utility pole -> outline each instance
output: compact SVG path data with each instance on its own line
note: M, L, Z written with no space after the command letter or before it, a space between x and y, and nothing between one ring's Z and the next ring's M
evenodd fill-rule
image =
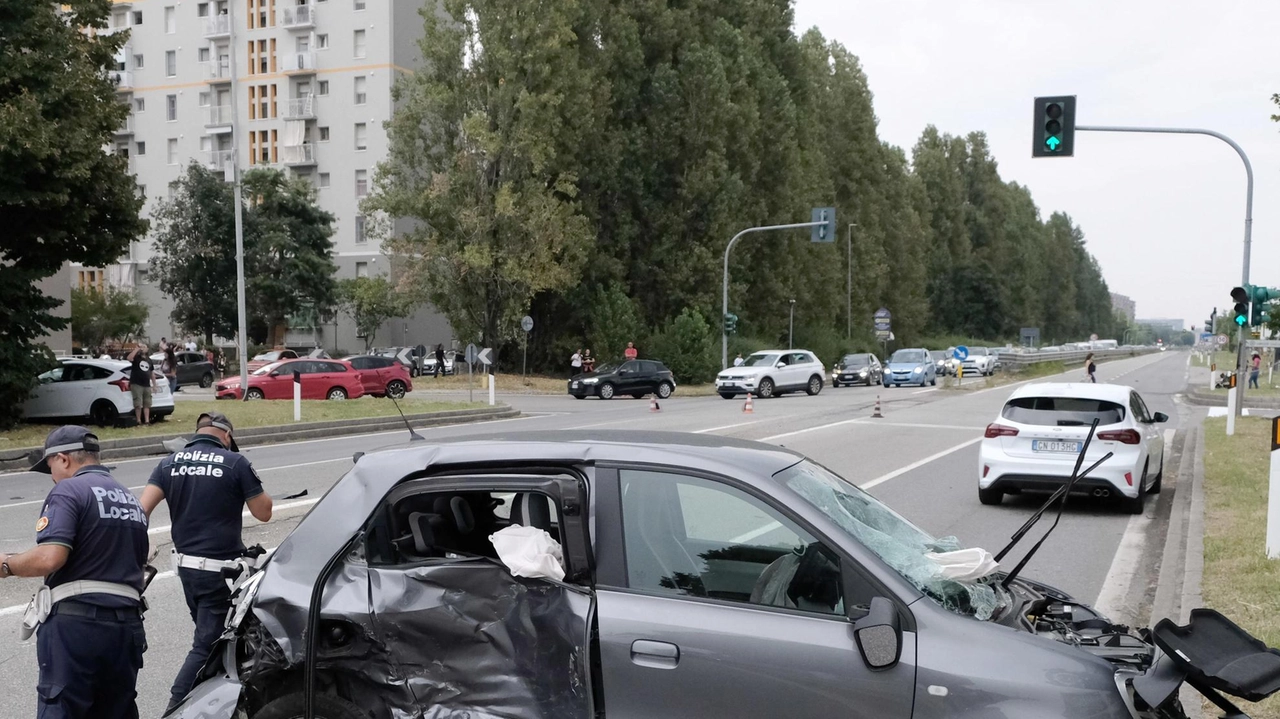
M235 1L227 2L229 36L228 43L231 107L231 148L233 181L237 287L238 333L238 353L242 401L248 401L248 371L246 291L243 223L242 185L239 159L238 130L237 49L235 45Z
M793 349L794 347L793 339L794 331L794 309L796 300L791 298L790 302L789 325L789 340L788 349Z
M852 232L857 223L849 223L847 230L847 318L846 339L851 339L852 317L852 253L851 248Z

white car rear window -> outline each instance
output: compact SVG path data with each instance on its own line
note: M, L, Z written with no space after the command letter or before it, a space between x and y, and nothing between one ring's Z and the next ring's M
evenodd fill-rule
M1062 397L1025 397L1010 400L1003 409L1002 417L1021 424L1051 426L1089 426L1096 417L1100 426L1119 423L1125 419L1125 407L1118 403L1097 399Z

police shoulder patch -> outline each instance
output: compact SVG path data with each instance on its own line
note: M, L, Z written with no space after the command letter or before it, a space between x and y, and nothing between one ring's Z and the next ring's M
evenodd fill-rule
M38 520L36 524L36 531L38 532L44 530L48 525L49 521L47 517L42 516Z

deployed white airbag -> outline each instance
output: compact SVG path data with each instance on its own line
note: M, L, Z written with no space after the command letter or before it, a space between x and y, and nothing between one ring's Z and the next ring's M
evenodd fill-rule
M512 525L496 532L489 537L500 559L504 563L514 576L530 578L543 578L562 581L565 575L563 565L563 556L561 546L544 530L534 527Z
M998 565L987 550L980 548L967 548L945 552L928 552L924 556L938 565L938 573L942 578L960 581L975 581L991 574L998 569Z

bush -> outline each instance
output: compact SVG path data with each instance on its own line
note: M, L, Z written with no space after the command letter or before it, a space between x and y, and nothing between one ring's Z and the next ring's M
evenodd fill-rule
M640 313L621 285L615 283L607 289L600 288L592 297L589 318L589 329L587 333L588 347L598 362L621 361L627 342L635 342L638 348L641 343L644 326L640 319Z
M684 384L709 382L714 378L719 366L719 351L712 328L697 310L686 308L660 331L655 333L649 340L650 350L644 355L660 360L674 373L677 381Z

